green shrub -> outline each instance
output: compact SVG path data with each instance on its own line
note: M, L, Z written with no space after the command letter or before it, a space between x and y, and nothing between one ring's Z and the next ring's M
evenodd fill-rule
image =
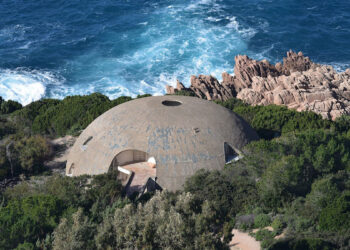
M113 107L128 101L132 100L132 98L128 96L120 96L122 97L118 97L118 98L111 101L111 107Z
M296 238L298 239L286 239L280 240L276 242L271 246L267 249L272 250L326 250L337 249L333 244L326 241L322 239L312 238L300 239Z
M60 215L63 213L64 207L62 203L54 197L49 195L35 195L18 200L12 200L4 207L0 207L0 249L8 249L17 247L19 244L27 242L30 243L35 243L36 239L41 239L45 237L47 233L51 233L58 223Z
M16 250L35 250L35 248L34 244L26 242L23 243L18 245L15 249Z
M6 118L0 116L0 140L4 138L4 137L15 133L16 131L14 124Z
M137 95L136 99L137 97L138 99L141 98L153 96L150 94L144 94L140 95L141 94Z
M10 100L6 101L4 101L0 96L0 114L9 114L13 112L22 108L22 105L19 103L15 101Z
M348 115L343 115L341 116L337 118L336 118L335 122L335 126L337 130L337 131L342 132L346 132L350 130L350 116Z
M341 192L338 186L338 185L342 185L341 180L337 179L336 176L333 175L313 181L311 192L305 197L308 203L310 207L311 205L313 209L318 215L318 211L319 212L329 204L333 202L335 198L340 196Z
M326 231L333 231L335 232L344 230L350 228L350 191L347 191L339 197L334 200L334 201L321 211L319 223L321 230Z
M271 226L277 234L280 234L285 226L285 223L279 218L275 218L277 219L274 219L271 225Z
M173 94L175 95L184 96L190 96L194 97L196 96L194 92L186 90L179 90L181 91L177 91Z
M118 99L111 101L105 95L97 93L85 96L71 96L64 99L56 105L52 106L44 111L39 113L34 119L32 128L34 132L62 136L69 134L77 134L80 130L84 129L95 119L104 112L113 107L131 99L128 97L119 97Z
M48 159L51 154L51 148L47 140L43 137L36 135L38 136L33 136L28 138L24 138L20 140L15 142L14 147L15 152L18 156L17 161L20 166L22 171L26 173L36 173L43 169L42 168L44 161Z
M10 176L11 172L10 164L6 156L6 147L4 146L0 146L0 181L4 179L9 176Z
M12 116L15 121L16 125L23 126L27 126L31 127L34 120L38 115L45 113L45 111L59 104L62 101L55 99L41 99L43 100L36 101L29 104L24 107L20 110L14 112Z
M233 109L233 111L239 114L249 122L253 128L257 130L258 134L263 138L269 139L281 134L282 133L287 133L295 131L302 131L311 129L328 128L332 127L332 122L328 120L324 120L321 116L315 113L306 111L300 112L286 108L283 106L270 105L266 106L239 106Z
M327 129L333 127L334 125L332 121L326 120L316 113L304 111L300 112L293 110L283 106L272 105L264 106L251 106L244 103L241 100L233 98L223 102L216 102L227 108L232 110L244 118L258 133L261 138L270 139L286 133L314 129Z
M268 230L266 229L261 229L255 233L255 236L256 240L261 241L265 240L272 239L275 237L276 233Z
M273 165L267 168L262 177L257 184L258 189L259 191L260 197L265 206L269 208L276 208L282 205L282 203L290 201L293 197L304 194L308 192L309 186L308 181L310 178L309 174L307 170L305 172L305 165L303 161L295 156L291 155L292 156L285 156L280 160Z
M215 211L216 215L217 223L226 221L228 219L234 217L237 213L242 211L247 204L256 200L257 199L255 185L249 180L236 178L232 180L230 170L228 169L220 172L218 171L210 171L200 170L196 172L196 174L187 179L183 191L192 193L199 202L197 203L202 203L207 200L211 204L211 209Z
M254 222L254 226L257 228L263 228L270 225L271 221L270 216L269 216L266 214L260 214L256 216L255 215Z

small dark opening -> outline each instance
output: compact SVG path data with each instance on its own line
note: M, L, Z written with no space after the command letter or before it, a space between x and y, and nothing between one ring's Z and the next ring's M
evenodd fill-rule
M182 104L182 103L178 101L166 100L162 102L163 105L168 106L178 106Z
M92 136L88 137L88 138L83 144L83 145L87 145L89 141L93 139L93 137Z
M239 155L228 143L224 142L224 149L225 159L226 163L229 163L235 160Z

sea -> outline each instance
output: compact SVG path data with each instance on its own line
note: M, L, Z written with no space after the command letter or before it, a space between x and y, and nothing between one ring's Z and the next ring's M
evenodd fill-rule
M41 98L63 98L69 95L84 95L96 92L103 93L112 99L123 95L132 96L147 93L160 96L165 93L165 84L175 85L177 79L189 87L191 75L210 74L221 80L221 72L233 73L234 57L239 54L245 54L255 59L266 59L274 63L282 60L288 50L302 51L315 62L334 66L338 72L350 67L350 0L145 0L0 0L0 95L6 100L10 99L18 101L25 105Z

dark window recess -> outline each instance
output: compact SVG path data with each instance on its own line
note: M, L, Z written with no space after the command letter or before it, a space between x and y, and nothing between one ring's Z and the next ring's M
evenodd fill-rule
M182 103L178 101L166 100L165 99L162 103L163 105L168 106L180 106Z
M89 136L87 140L85 140L85 142L83 144L84 146L88 144L93 138L91 135L90 138Z
M195 128L193 129L195 133L199 133L200 131L200 129L199 128Z
M239 154L231 147L228 143L224 142L224 146L225 160L226 163L230 163L230 162L239 160L240 158Z
M74 174L72 173L74 168L74 163L72 163L69 169L68 174L70 175Z

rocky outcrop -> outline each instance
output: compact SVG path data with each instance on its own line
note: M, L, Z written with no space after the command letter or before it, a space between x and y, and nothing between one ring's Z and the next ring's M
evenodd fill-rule
M179 91L187 91L192 92L198 97L203 99L214 100L219 100L224 101L231 98L235 96L235 90L233 86L229 87L219 83L219 82L215 77L206 75L199 75L198 77L194 76L191 76L191 84L189 88L184 87L184 86L181 82L177 81L177 85L176 88L168 85L166 86L166 90L168 94L174 94Z
M331 66L321 65L314 63L300 52L298 54L290 51L281 63L274 65L265 60L259 61L253 60L246 56L239 55L235 57L236 65L234 71L234 77L226 73L221 74L223 80L220 84L214 77L201 75L197 77L191 76L191 86L187 89L179 82L177 88L167 87L167 93L173 93L181 89L185 89L194 92L198 97L210 100L226 100L233 97L237 97L252 105L266 105L270 104L283 105L301 111L308 110L320 114L325 118L334 119L343 114L350 114L350 69L341 73L336 72Z

